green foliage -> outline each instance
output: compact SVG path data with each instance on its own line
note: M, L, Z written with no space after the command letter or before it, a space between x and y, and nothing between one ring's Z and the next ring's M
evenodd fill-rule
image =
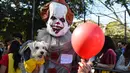
M121 41L124 40L125 34L125 26L116 21L112 22L109 22L111 23L107 24L105 32L105 35L107 35L111 37L117 41ZM129 32L130 28L127 27L127 37L128 39L126 40L129 40L130 34L129 35L130 31Z
M114 21L116 22L109 22L111 23L107 24L105 34L109 36L119 38L123 38L124 36L124 26L120 24L121 23Z
M24 40L31 39L32 23L32 8L33 2L34 0L1 0L0 3L0 10L1 8L0 13L0 39L5 39L6 37L10 37L12 33L19 32L23 34L23 36ZM53 1L51 0L35 0L36 1L35 4L35 9L36 7L34 21L35 22L34 25L34 36L38 35L37 34L37 30L41 28L46 27L45 22L42 21L40 16L39 11L40 6L41 6L48 2ZM80 17L82 17L84 9L82 2L82 0L73 0L69 1L71 0L66 0L66 1L69 5L72 10L77 18ZM86 0L85 4L87 8L88 3L92 3L92 0Z
M31 22L31 16L30 9L26 8L23 6L19 6L13 2L8 0L6 1L1 1L0 5L1 7L0 14L1 12L0 16L2 16L2 18L0 20L1 24L0 25L1 30L0 31L4 32L2 35L4 40L5 38L10 36L11 38L11 34L17 32L21 32L22 33L23 31L23 35L26 33L27 29L28 28L24 28L26 27L30 24L31 24L30 20ZM26 37L26 36L27 35L23 36Z

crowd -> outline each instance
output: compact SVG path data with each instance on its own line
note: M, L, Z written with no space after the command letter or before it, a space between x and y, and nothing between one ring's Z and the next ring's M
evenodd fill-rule
M94 57L93 57L88 61L83 60L85 59L80 59L82 60L78 63L79 65L79 67L77 71L79 73L91 73L92 67L99 67L109 69L114 69L124 71L130 71L130 55L129 57L130 49L130 43L120 42L116 45L118 45L117 47L114 42L109 36L105 36L105 41L104 46L100 52ZM23 42L22 39L22 35L20 34L15 34L13 37L13 39L7 39L5 42L5 43L0 42L0 72L3 73L8 73L8 71L12 71L12 73L21 73L20 66L19 68L19 63L21 63L23 59L22 58L20 54L19 53L20 45L21 47ZM99 73L98 70L96 70L96 68L94 73ZM106 71L102 70L102 72L108 72L110 71ZM36 71L33 73L37 73ZM11 60L9 59L12 58ZM11 62L13 63L8 63Z
M129 57L130 49L130 43L120 42L119 42L117 47L115 43L110 36L105 36L105 41L104 45L102 49L97 55L93 57L88 60L81 59L74 51L71 42L71 33L69 29L74 17L74 15L73 13L65 1L66 0L55 0L46 4L42 7L40 8L40 12L42 20L46 22L46 24L47 28L43 28L38 30L36 41L43 41L47 44L44 44L44 46L48 46L48 48L42 47L42 51L43 49L47 51L48 51L49 55L44 57L38 56L38 58L42 58L42 59L39 63L39 60L31 59L30 52L27 50L31 50L32 51L32 48L22 41L22 35L19 33L15 33L11 36L14 38L10 39L10 38L5 40L4 42L0 42L0 73L26 73L27 69L31 73L92 73L93 68L97 67L109 69L114 69L124 71L130 71L130 55ZM33 68L25 69L22 69L27 66L25 63L31 64L29 62L34 63L34 60L36 64L33 70L31 69ZM35 45L32 45L33 49L36 49L34 50L33 51L41 51L39 50L39 46L33 47ZM99 73L99 70L95 69L94 68L94 73ZM102 73L109 73L109 71L102 70ZM43 55L45 53L43 52L39 52ZM22 55L21 52L21 51L24 51ZM30 71L29 69L30 69L32 70ZM41 50L41 45L40 48ZM29 48L31 49L26 49ZM42 61L45 60L44 62ZM24 62L24 67L23 65Z
M20 63L23 63L23 61L22 57L19 52L19 49L20 51L22 44L23 46L22 35L19 33L15 33L14 35L13 33L13 38L8 38L4 41L6 42L2 42L1 40L0 45L0 73L25 73L26 71L21 72L23 71L22 70L20 66ZM88 73L91 69L91 67L90 66L86 64L85 60L81 59L81 62L79 62L79 69L76 71L79 73L85 73L83 72L87 73L86 72ZM37 66L34 71L31 73L38 73L38 72L37 68L38 70Z
M4 46L0 47L2 49L0 53L1 53L0 57L1 55L0 64L0 72L3 73L10 73L8 72L13 73L21 73L21 71L19 67L19 63L21 62L21 54L20 56L19 51L20 47L22 44L21 40L22 42L22 36L20 33L16 33L14 34L12 39L10 38L6 39L4 43L4 45L1 41L2 44L0 44Z

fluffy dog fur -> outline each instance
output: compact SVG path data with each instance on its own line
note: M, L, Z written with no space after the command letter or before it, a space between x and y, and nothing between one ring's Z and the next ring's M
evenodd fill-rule
M31 58L35 58L33 59L39 60L44 57L47 56L49 51L48 50L48 44L43 41L27 41L27 43L26 41L22 47L19 52L22 56L24 59L24 61L26 61L30 59ZM40 68L40 72L38 73L43 73L43 64Z
M35 58L37 60L41 58L43 57L41 56L46 56L47 55L48 45L48 44L43 41L35 41L27 44L31 51L31 57Z

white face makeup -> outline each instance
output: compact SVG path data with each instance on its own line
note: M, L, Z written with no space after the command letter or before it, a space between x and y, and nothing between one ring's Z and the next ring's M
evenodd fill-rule
M56 36L61 36L65 34L66 34L66 33L69 29L70 27L67 22L66 20L67 8L65 5L59 3L53 2L52 2L49 7L50 15L49 13L49 18L46 25L47 25L47 30L51 35Z

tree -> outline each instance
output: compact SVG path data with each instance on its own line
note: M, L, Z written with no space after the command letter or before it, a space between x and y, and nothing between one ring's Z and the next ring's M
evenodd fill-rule
M5 39L6 36L10 36L11 34L15 32L19 32L23 34L25 40L30 39L31 39L31 35L32 21L32 8L33 2L34 0L1 0L0 3L0 10L1 8L0 13L0 35L3 35L1 36L0 37L4 39ZM35 22L34 29L34 35L38 34L37 33L37 30L43 27L46 27L45 22L43 22L40 16L39 12L39 8L46 3L52 0L35 0L36 1L35 4L35 9L36 7L34 21ZM66 1L69 5L72 10L77 18L79 17L79 18L83 16L84 10L83 10L84 8L82 2L83 4L82 0L79 1L75 0L66 0ZM92 3L91 0L86 0L85 5L86 8L90 2L91 3Z
M120 4L125 7L126 10L130 17L130 9L127 7L130 6L130 0L106 0L105 3L109 6L113 6L115 3Z
M27 36L26 36L29 30L28 29L29 25L31 25L31 15L32 17L31 12L31 7L28 6L31 4L27 4L29 5L22 3L24 4L19 5L21 4L17 4L15 1L9 0L5 0L7 1L2 0L0 4L1 9L0 12L0 16L2 16L0 20L0 29L1 27L0 31L3 32L3 38L10 36L15 32L20 32L24 35L25 39Z
M124 40L125 34L124 36L125 32L124 29L125 27L124 26L119 23L121 22L114 21L112 22L110 22L110 23L106 25L105 30L105 35L107 35L111 37L117 41L119 41L120 39L120 41ZM130 40L129 37L130 37L130 33L129 35L130 31L129 32L130 28L128 28L127 33L127 40Z
M110 12L111 10L111 12L115 17L109 15L111 14L99 13L96 14L101 15L106 16L115 20L119 22L121 23L119 24L123 24L123 22L122 22L120 17L119 19L119 16L116 11L115 8L116 7L112 7L115 5L109 5L105 2L107 1L98 0L101 4L105 6Z

